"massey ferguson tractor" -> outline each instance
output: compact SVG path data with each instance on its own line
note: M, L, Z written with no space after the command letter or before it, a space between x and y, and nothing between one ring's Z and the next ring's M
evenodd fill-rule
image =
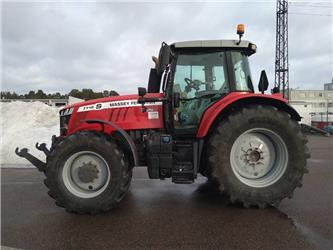
M248 41L241 40L244 30L244 25L238 25L239 40L210 40L177 42L169 45L162 43L158 58L154 58L156 65L150 71L148 88L138 88L138 94L110 97L87 101L67 106L60 111L60 136L52 136L52 144L49 150L44 143L35 146L46 154L46 163L29 154L27 149L16 149L16 154L27 159L41 171L45 173L46 178L44 182L57 205L65 208L69 212L93 214L110 210L123 199L130 186L133 167L146 166L150 179L160 179L171 178L172 182L179 184L192 184L199 174L205 176L230 198L231 203L240 203L245 207L256 207L277 206L284 197L291 198L296 187L301 187L303 174L308 172L306 165L310 155L306 144L308 139L302 134L298 122L302 119L275 88L271 94L264 94L268 87L268 81L265 71L261 72L258 88L260 93L255 93L251 76L248 57L256 52L256 45Z

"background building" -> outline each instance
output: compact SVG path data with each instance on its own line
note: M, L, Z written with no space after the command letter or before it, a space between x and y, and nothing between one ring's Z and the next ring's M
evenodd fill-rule
M324 85L325 90L298 90L290 89L289 96L290 94L289 102L300 114L303 118L301 122L309 125L313 125L317 126L320 122L320 127L327 125L327 123L332 124L333 122L333 83L329 83Z
M325 83L324 86L324 90L333 90L333 79L332 77L332 82L330 83Z

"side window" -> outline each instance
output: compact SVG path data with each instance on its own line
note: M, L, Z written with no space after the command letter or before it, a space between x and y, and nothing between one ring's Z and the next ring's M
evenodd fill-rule
M213 69L213 80L214 90L219 90L223 93L228 93L229 91L229 90L226 77L225 74L226 68L222 66L214 66Z
M231 52L232 62L234 71L235 81L235 86L236 90L241 91L251 91L252 86L252 82L251 77L247 56L240 52Z
M181 54L178 58L174 78L174 91L180 93L181 99L186 99L197 98L206 93L226 93L230 90L228 89L227 70L225 64L225 52L211 52L213 53L191 54Z
M188 89L186 88L187 84L185 80L186 78L191 79L195 79L200 81L205 82L205 77L204 66L190 65L177 65L176 70L176 72L174 82L174 91L177 92L181 93L181 98L185 99L186 98L191 98L195 97L195 92L197 92L193 89ZM202 88L203 91L204 87L203 85L199 87Z

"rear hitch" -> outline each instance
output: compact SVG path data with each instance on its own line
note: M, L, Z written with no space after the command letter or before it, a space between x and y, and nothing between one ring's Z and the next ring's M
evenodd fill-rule
M47 148L45 143L40 144L37 142L35 146L36 148L37 149L43 152L44 152L44 154L48 157L50 154L50 150Z
M24 149L19 150L18 146L15 150L15 153L19 156L24 158L30 162L32 164L40 171L45 172L46 167L46 163L45 163L38 159L34 156L29 153L27 148L22 148Z

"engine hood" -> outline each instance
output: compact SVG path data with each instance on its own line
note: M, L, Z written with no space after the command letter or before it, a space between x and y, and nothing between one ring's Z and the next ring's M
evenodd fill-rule
M146 103L145 106L147 108L146 112L142 112L142 105L137 102L138 98L137 94L132 95L127 95L108 97L96 99L69 105L60 111L60 117L71 116L67 128L67 135L74 133L81 130L95 130L100 131L101 129L99 124L88 124L83 121L92 120L101 120L111 122L126 130L163 128L163 115L162 102L154 102ZM148 98L153 98L162 97L163 93L151 93L144 96ZM108 133L112 131L113 127L106 127L104 132Z

